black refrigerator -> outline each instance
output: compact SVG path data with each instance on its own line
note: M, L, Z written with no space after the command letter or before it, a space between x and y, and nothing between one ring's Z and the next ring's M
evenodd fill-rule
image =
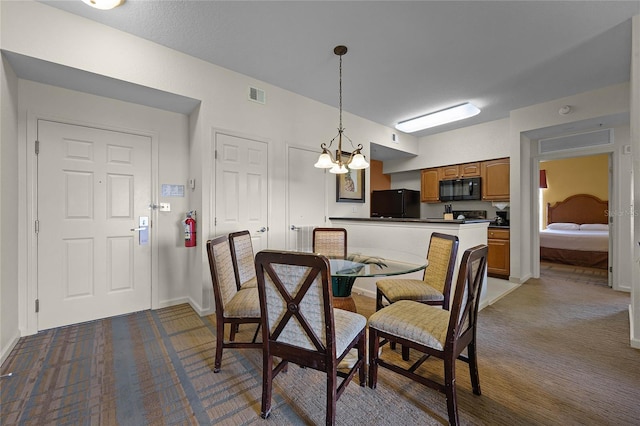
M391 190L382 190L372 191L371 202L371 217L409 218L420 218L420 191L405 189L393 189Z

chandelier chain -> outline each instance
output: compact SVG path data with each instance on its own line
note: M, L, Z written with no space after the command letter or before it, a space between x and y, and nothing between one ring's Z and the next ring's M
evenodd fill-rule
M339 111L340 115L339 120L339 131L343 131L342 120L342 55L340 55L339 58Z

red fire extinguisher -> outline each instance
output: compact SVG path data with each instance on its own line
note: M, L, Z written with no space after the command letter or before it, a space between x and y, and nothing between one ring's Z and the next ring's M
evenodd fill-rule
M196 222L194 218L195 215L195 211L191 211L186 214L186 218L183 223L184 225L185 247L196 247Z

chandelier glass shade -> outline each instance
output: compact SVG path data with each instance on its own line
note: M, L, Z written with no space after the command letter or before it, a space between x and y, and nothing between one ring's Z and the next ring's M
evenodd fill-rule
M104 10L109 10L119 6L123 4L126 0L81 0L86 4L97 9Z
M349 169L364 169L370 166L361 152L363 145L359 144L355 147L352 141L344 133L344 129L342 123L342 57L347 51L347 46L335 46L334 53L340 57L339 76L339 124L338 133L328 144L322 143L321 146L322 151L314 167L319 168L328 168L330 173L339 174L349 173ZM342 146L343 135L348 140L354 149L350 152L348 156L343 155ZM330 148L336 139L338 143L335 159L331 153Z

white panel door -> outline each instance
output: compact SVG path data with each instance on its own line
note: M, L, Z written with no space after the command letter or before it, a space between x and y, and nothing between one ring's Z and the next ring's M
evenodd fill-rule
M254 253L268 247L268 148L267 143L255 140L221 133L217 133L215 139L216 160L215 221L216 235L249 229L251 235Z
M141 245L139 237L140 217L149 217L151 200L151 139L147 137L86 127L38 120L38 138L39 142L37 192L38 220L38 268L39 330L102 318L151 308L151 248L149 242Z
M299 250L303 251L310 250L311 240L310 228L317 226L323 226L325 222L327 200L326 189L326 170L313 167L319 156L319 151L302 148L288 147L288 192L287 196L289 224L288 249L293 250Z

